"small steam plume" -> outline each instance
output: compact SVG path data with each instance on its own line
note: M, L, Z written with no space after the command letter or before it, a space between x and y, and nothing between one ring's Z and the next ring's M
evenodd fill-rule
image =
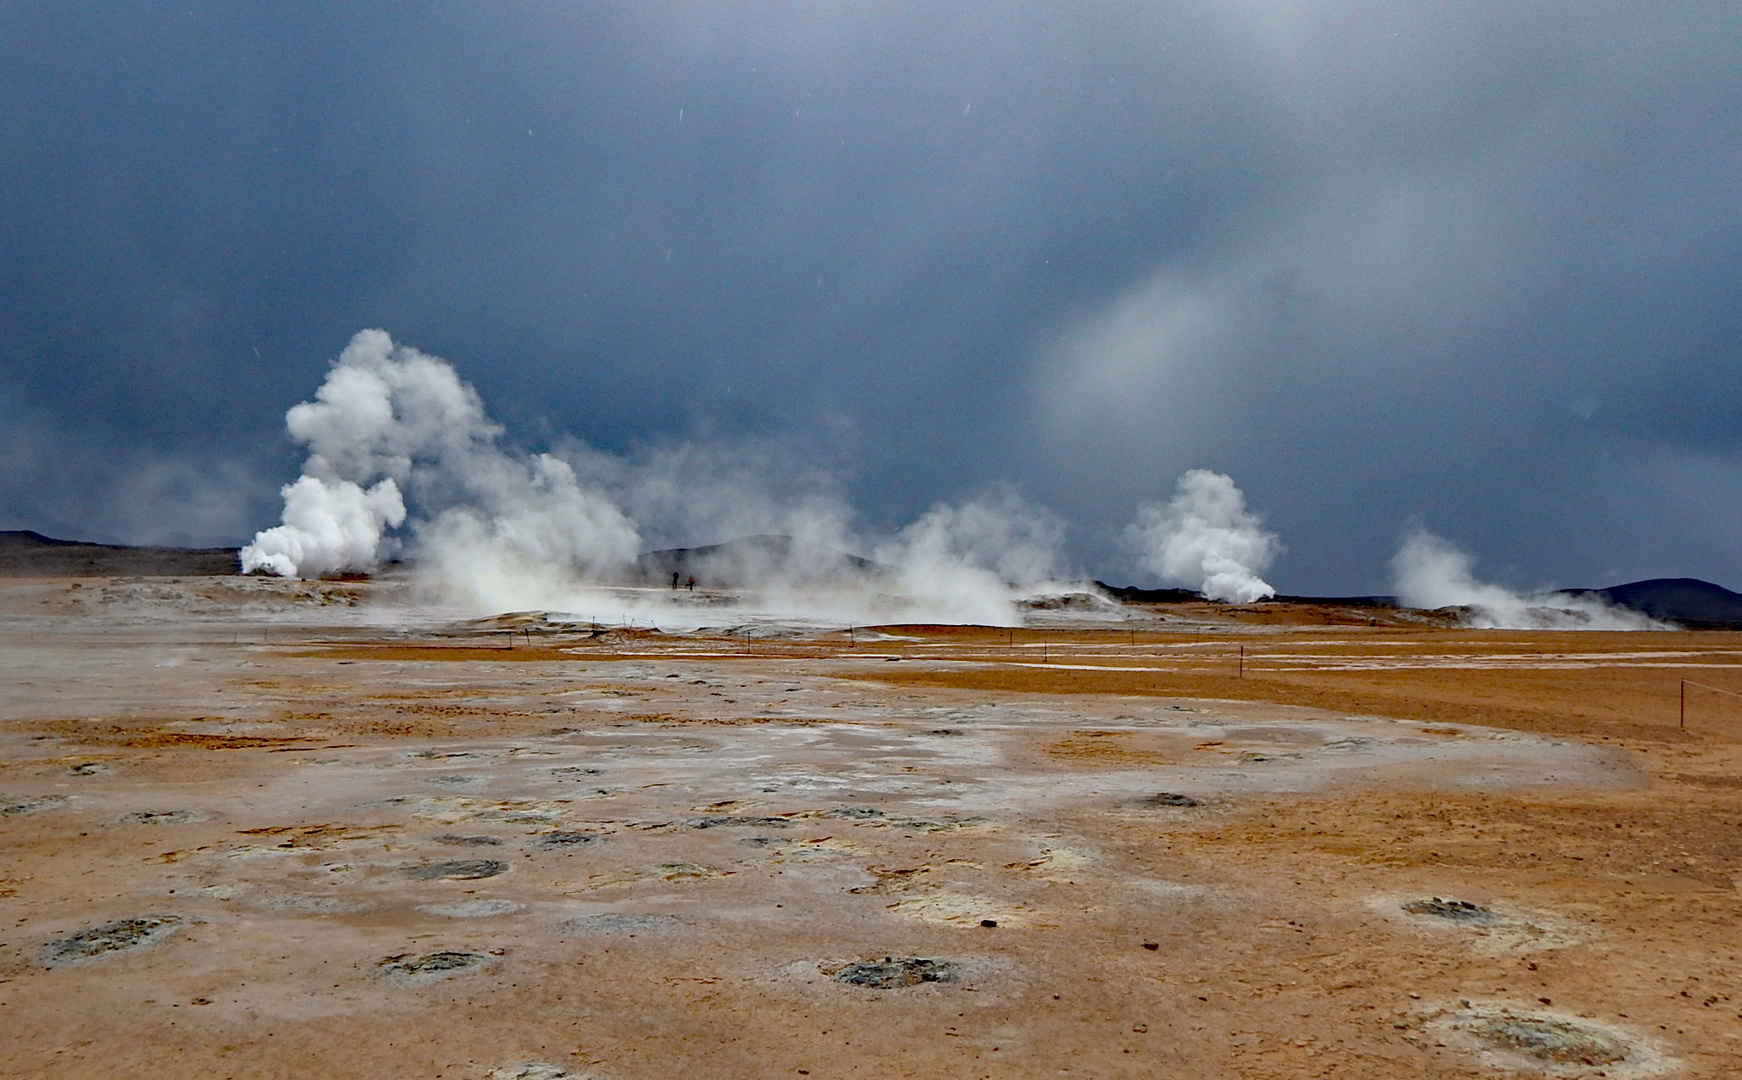
M1245 604L1274 596L1276 590L1260 577L1283 548L1277 536L1263 529L1261 518L1247 509L1243 495L1230 476L1198 468L1178 478L1175 497L1167 504L1151 503L1139 506L1137 520L1126 530L1127 543L1137 551L1142 566L1170 584L1197 589L1208 599Z
M407 521L407 499L424 513L411 521L419 555L431 572L468 590L489 594L498 584L534 568L545 576L591 575L629 563L639 547L637 530L608 499L580 485L568 464L550 455L513 456L495 444L502 431L488 419L479 395L442 360L394 343L383 330L365 330L354 336L311 401L295 405L285 417L291 435L310 450L299 479L282 490L286 500L282 524L259 533L241 552L242 569L296 577L373 570L398 542L386 533Z
M1011 488L999 488L961 506L939 503L876 549L875 558L896 568L897 585L906 595L921 599L924 616L933 620L998 625L1018 624L1016 600L1027 590L1057 577L1065 526L1057 516L1026 501Z
M1666 625L1639 613L1616 607L1592 596L1550 592L1522 595L1497 585L1476 580L1472 557L1448 541L1419 526L1409 530L1391 562L1394 586L1400 604L1425 610L1459 606L1468 609L1467 624L1477 628L1630 630L1667 629Z

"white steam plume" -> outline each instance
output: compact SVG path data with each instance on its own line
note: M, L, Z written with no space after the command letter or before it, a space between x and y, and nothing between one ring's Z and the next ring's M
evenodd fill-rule
M464 481L463 501L445 508L431 520L415 523L420 574L442 587L447 596L477 609L498 611L541 606L563 588L620 575L639 551L639 531L606 496L579 483L572 468L561 459L544 453L522 460L497 452L491 456L472 459Z
M396 344L381 330L356 334L313 397L286 413L289 431L308 451L301 478L286 487L283 523L258 534L242 553L243 568L296 577L371 570L403 546L432 598L479 612L549 610L614 619L633 615L683 623L723 604L749 613L848 620L1017 623L1023 587L1048 583L1059 567L1063 525L1056 516L1001 488L961 505L939 504L874 550L876 564L846 557L855 544L837 481L808 450L746 440L727 445L674 444L619 458L570 440L555 453L522 455L505 451L477 393L445 361ZM710 565L734 578L728 596L682 593L654 584L636 560L644 536L638 517L670 546L753 536L722 558L743 566Z
M570 439L557 450L587 485L608 492L617 506L636 523L648 548L671 548L758 535L788 536L797 541L790 556L776 560L753 557L740 576L776 587L827 577L843 553L857 548L850 526L852 512L837 474L819 461L815 442L742 436L726 441L665 442L645 445L629 456L612 455Z
M1015 601L1029 589L1056 577L1065 527L1056 515L1023 499L1012 489L1000 488L962 505L937 504L874 551L874 558L895 568L898 586L904 593L921 601L921 617L939 621L1002 625L1018 624Z
M1497 585L1478 581L1474 576L1472 557L1444 539L1418 526L1408 533L1390 563L1398 601L1405 606L1426 609L1461 607L1470 609L1465 621L1473 627L1504 629L1569 629L1624 630L1664 629L1668 626L1644 615L1610 605L1595 597L1551 592L1522 595Z
M283 525L261 532L241 553L243 571L264 570L286 576L316 576L345 570L372 571L393 542L385 533L407 521L406 498L423 513L412 522L419 557L434 574L475 590L534 566L546 577L591 576L628 564L639 549L636 529L608 499L580 485L569 465L549 455L514 457L495 444L502 430L488 420L479 396L442 360L394 343L383 330L365 330L354 336L311 401L296 405L286 415L291 435L310 449L300 480L286 487Z
M1126 530L1127 543L1135 549L1144 568L1172 584L1200 590L1208 599L1245 604L1274 596L1276 590L1260 577L1283 548L1277 536L1263 529L1261 518L1247 509L1243 495L1230 476L1198 468L1178 478L1175 498L1166 504L1152 503L1140 505L1136 521Z
M402 525L406 512L396 481L384 478L367 490L348 480L326 480L305 474L280 490L285 502L281 525L260 532L240 553L243 573L263 570L284 577L306 576L317 577L343 571L369 569L375 564L385 529Z

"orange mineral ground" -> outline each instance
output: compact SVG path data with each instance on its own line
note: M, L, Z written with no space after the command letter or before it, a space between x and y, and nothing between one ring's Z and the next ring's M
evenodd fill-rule
M0 1075L11 1077L245 1078L1098 1077L1241 1078L1734 1077L1742 1074L1742 701L1705 687L1742 691L1742 635L1721 632L1585 633L1471 631L1329 607L1134 607L1129 618L1004 629L920 626L740 633L581 628L534 615L448 623L385 604L372 584L189 578L0 581Z

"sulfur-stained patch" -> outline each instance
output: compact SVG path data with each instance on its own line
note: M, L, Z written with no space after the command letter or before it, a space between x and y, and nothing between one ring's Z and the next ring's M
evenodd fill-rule
M222 901L230 901L252 888L250 883L222 883L203 887L197 890L197 895L210 899Z
M688 819L683 824L687 827L695 829L707 829L723 827L736 828L786 828L790 823L787 819L776 817L738 816L717 816L712 816Z
M861 806L843 806L820 812L815 816L823 818L862 821L886 817L885 811L873 807Z
M271 846L255 844L245 844L224 850L225 857L243 859L299 856L306 853L286 846Z
M559 928L563 932L583 935L602 934L629 934L670 931L681 927L681 922L673 916L662 914L604 912L574 917L562 923Z
M1423 931L1460 935L1473 950L1490 955L1518 954L1569 948L1586 940L1590 933L1578 924L1544 913L1509 910L1503 905L1478 904L1472 901L1435 896L1406 896L1387 895L1368 899L1368 906L1391 920L1402 921Z
M775 863L798 863L820 861L835 861L855 855L860 850L854 845L838 842L829 842L832 838L820 840L798 841L782 847L769 861ZM774 838L750 837L740 842L770 841L779 845L787 843Z
M0 795L0 816L22 816L60 807L66 804L68 798L58 795L36 796L12 796Z
M353 914L372 909L375 905L367 901L337 896L286 893L253 900L252 906L310 915L338 915Z
M387 957L378 962L377 969L383 974L400 982L414 985L448 978L472 971L484 965L488 959L485 955L461 950L443 950L420 955L402 954Z
M1172 792L1161 792L1138 799L1135 805L1140 807L1156 809L1165 808L1195 808L1202 805L1201 800L1193 796Z
M531 841L532 846L547 849L569 849L597 845L604 842L606 837L598 834L574 831L555 831L540 834Z
M865 820L862 825L872 828L887 828L916 833L940 833L973 828L987 823L987 819L982 817L963 817L947 816L933 817L886 815Z
M394 797L383 801L387 805L404 807L416 816L449 824L469 819L496 821L512 824L547 824L561 818L565 808L563 802L543 801L519 801L511 802L481 799L464 796L437 796L415 795Z
M692 881L728 877L732 872L691 862L668 862L654 865L648 869L649 875L671 882Z
M1680 1064L1652 1041L1620 1027L1589 1018L1506 1002L1462 1002L1429 1025L1449 1044L1473 1053L1489 1067L1559 1077L1607 1076L1610 1080L1642 1080L1676 1070Z
M420 906L419 911L451 918L483 918L494 917L516 913L524 909L524 905L511 900L501 899L477 899L452 903Z
M1176 736L1113 730L1077 730L1047 745L1044 752L1049 758L1069 764L1096 767L1127 767L1172 765L1181 762L1184 745Z
M886 906L894 914L924 922L966 927L980 927L988 919L1001 927L1024 927L1031 923L1036 913L1028 907L961 892L940 889L922 891Z
M124 814L117 820L129 824L154 825L176 825L202 822L209 819L211 815L204 811L187 809L164 811L141 811Z
M587 1076L569 1071L565 1068L548 1062L536 1061L527 1061L492 1070L484 1080L590 1080Z
M385 836L400 831L399 825L355 826L337 824L262 827L237 831L239 835L270 837L277 841L269 850L296 852L321 851L382 842ZM248 844L248 853L257 853L263 849Z
M50 942L43 952L48 966L55 967L96 959L116 952L137 948L160 940L184 922L182 915L165 914L127 918L89 928Z
M956 981L959 966L946 959L886 956L880 959L861 960L839 965L826 962L817 967L835 981L849 986L880 990L909 988L927 983L946 983Z
M512 868L509 863L499 860L452 860L403 868L402 873L415 880L470 880L492 877L506 872Z
M1095 861L1094 854L1084 849L1067 846L1042 847L1039 858L1023 862L1006 864L1004 868L1029 872L1044 880L1071 884L1078 875Z
M689 861L670 861L640 867L611 870L591 875L583 882L573 882L570 887L589 890L606 889L656 882L679 884L693 883L730 877L734 872Z
M1435 917L1461 923L1489 925L1499 921L1500 917L1490 909L1469 901L1430 897L1405 902L1399 907L1408 914Z
M453 846L500 846L504 843L501 838L488 835L467 835L445 834L433 838L436 843Z

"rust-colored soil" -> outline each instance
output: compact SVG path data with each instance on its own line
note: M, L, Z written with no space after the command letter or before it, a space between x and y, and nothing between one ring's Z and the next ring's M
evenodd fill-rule
M1430 721L1452 721L1551 733L1682 740L1679 683L1684 677L1742 691L1742 642L1733 634L1713 632L1665 634L1433 631L1407 635L1386 634L1383 644L1315 632L1307 641L1249 643L1151 638L1112 653L1084 651L1078 641L1053 639L1045 659L984 651L974 667L900 668L870 672L866 677L897 685L946 687L999 693L1112 694L1263 701ZM1742 703L1692 688L1695 725L1708 737L1742 741ZM1164 653L1165 646L1189 646Z
M575 656L567 652L541 647L472 647L457 645L366 645L330 647L306 652L307 656L336 660L481 662L546 662L575 660Z
M1682 729L1682 680L1742 691L1742 636L1720 633L1502 633L1369 624L1345 610L1271 606L1162 612L1220 623L1203 635L1087 624L1033 630L893 625L768 639L562 629L521 616L450 627L378 628L316 589L189 580L194 615L153 615L180 595L168 584L136 597L118 585L17 581L0 588L0 1076L577 1078L768 1077L1729 1077L1742 1073L1742 701L1690 687ZM76 601L103 588L115 600L87 610Z

